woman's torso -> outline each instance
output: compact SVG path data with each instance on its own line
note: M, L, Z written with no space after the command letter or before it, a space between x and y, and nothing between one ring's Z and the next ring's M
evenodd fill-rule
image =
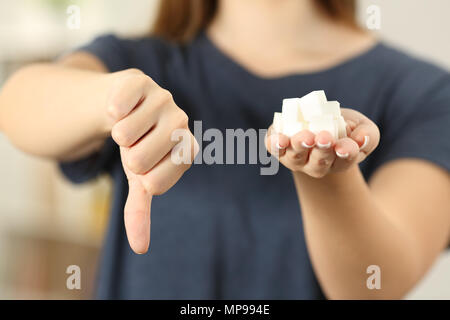
M121 40L111 36L102 38L82 49L94 53L102 59L111 71L134 67L143 70L161 86L171 91L177 104L189 115L191 129L199 140L199 132L214 134L220 132L223 139L223 154L213 154L220 164L205 164L205 157L211 160L210 141L198 141L203 147L199 156L204 162L195 164L167 194L154 198L152 203L151 244L149 253L142 255L132 253L125 236L122 213L127 193L127 183L115 145L109 140L99 170L109 171L114 179L113 207L99 274L98 298L201 299L317 299L323 296L309 259L302 225L301 212L291 173L281 165L276 175L261 175L260 153L263 145L259 140L256 164L250 164L249 152L253 149L247 143L245 164L237 164L237 149L233 162L226 144L231 142L225 129L241 129L257 136L271 124L273 113L280 110L282 98L302 96L314 90L325 90L329 100L339 100L342 106L358 110L376 122L382 130L387 124L386 119L392 111L392 99L396 98L395 88L400 85L395 82L406 73L412 59L381 44L335 67L315 73L289 75L272 79L264 79L253 75L218 50L204 34L185 47L170 45L157 39ZM359 166L367 179L382 161L382 150L378 150ZM395 125L389 124L388 135L396 130ZM398 112L407 114L407 108L400 106Z

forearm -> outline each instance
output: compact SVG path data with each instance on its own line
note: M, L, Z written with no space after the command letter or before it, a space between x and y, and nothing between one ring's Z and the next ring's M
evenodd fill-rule
M0 92L0 128L16 146L26 152L41 156L64 160L88 153L93 149L99 147L108 134L108 124L106 114L106 104L108 89L112 80L110 74L75 69L57 65L43 64L36 64L24 68L20 70L10 78Z
M407 232L405 227L393 219L395 213L385 212L382 207L373 196L357 165L341 173L331 173L323 178L317 180L302 173L293 173L301 205L306 239L313 266L324 290L329 298L400 298L413 284L418 277L419 268L417 254L412 235ZM381 270L381 290L369 290L366 285L366 280L370 275L365 272L369 265L378 265Z

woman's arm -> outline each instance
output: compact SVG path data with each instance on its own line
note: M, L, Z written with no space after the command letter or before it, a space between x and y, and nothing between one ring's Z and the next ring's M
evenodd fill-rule
M348 137L335 142L329 133L324 131L316 135L305 130L289 138L283 135L269 133L266 143L268 150L280 159L285 166L292 170L302 210L306 240L312 263L322 287L327 296L334 299L397 298L402 298L422 276L438 254L448 244L450 227L450 181L448 172L424 161L405 159L390 162L377 170L367 185L360 171L358 164L377 147L380 136L375 124L359 112L349 109L342 109L342 113L348 124ZM381 268L381 289L368 289L367 284L367 267L375 265Z
M332 173L319 180L298 172L293 173L301 205L307 243L312 262L322 287L329 298L345 299L402 298L424 274L439 253L448 244L450 225L450 178L444 170L423 161L405 159L386 164L376 172L368 185L356 165L342 173ZM369 265L378 265L381 270L381 290L369 290L365 284L370 275L365 272Z
M113 74L108 74L103 64L95 57L86 53L74 53L57 64L34 64L23 68L16 72L6 83L0 92L0 128L17 147L29 153L61 160L75 159L88 154L101 146L106 137L110 134L112 123L108 121L106 110L107 95L114 79Z
M41 64L25 67L12 76L0 93L0 127L15 145L26 152L59 160L74 160L90 153L101 147L106 137L111 136L119 146L123 168L128 180L129 190L124 212L125 227L131 247L136 253L143 253L148 250L150 239L150 211L152 196L164 193L176 183L190 166L199 148L188 126L188 118L185 112L176 105L170 92L161 87L149 77L139 70L133 69L112 73L105 73L106 69L100 61L89 53L78 53L66 58L60 65ZM174 163L171 158L172 150L180 141L172 133L182 131L183 155L181 163Z

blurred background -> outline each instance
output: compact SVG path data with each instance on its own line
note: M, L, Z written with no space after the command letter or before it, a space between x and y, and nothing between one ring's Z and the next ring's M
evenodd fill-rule
M107 224L111 186L108 177L102 177L90 184L79 186L71 185L63 179L54 163L28 156L15 149L0 132L0 299L87 299L92 297L96 268L104 231ZM158 4L158 0L14 0L0 0L0 87L12 72L27 63L52 60L67 51L86 42L103 33L114 33L124 36L142 35L149 32ZM372 31L391 44L437 63L446 68L450 69L450 43L448 35L450 28L450 0L425 1L421 0L360 0L358 11L361 25L366 27L375 7L380 13L380 28ZM407 299L450 299L450 252L444 252L423 281L408 295ZM66 286L66 268L70 265L78 265L81 270L81 290L69 290ZM80 15L79 26L73 16L79 8Z

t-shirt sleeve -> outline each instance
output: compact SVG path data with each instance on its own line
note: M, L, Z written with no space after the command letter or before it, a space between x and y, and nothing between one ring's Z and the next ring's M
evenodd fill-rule
M87 52L97 57L104 63L107 68L109 72L114 72L124 70L130 67L130 59L128 47L125 40L119 38L114 35L104 35L99 37L98 37L88 44L75 49L75 51L80 51Z
M115 161L119 161L120 157L119 152L119 148L111 138L108 138L105 142L103 146L99 151L82 158L78 160L66 162L60 162L59 167L61 171L67 179L74 183L83 183L93 179L104 173L110 173L115 162Z
M415 158L425 160L433 163L450 172L450 74L446 71L427 63L416 61L401 78L397 79L397 85L386 104L381 127L381 140L372 160L376 168L389 161L402 158Z
M108 138L100 150L81 159L74 161L58 163L63 175L74 183L82 183L91 180L104 173L109 173L115 161L120 161L119 148L111 138ZM90 43L75 50L91 53L97 57L103 62L110 72L114 72L127 69L129 64L125 46L123 45L123 41L112 35L105 35L97 38Z

